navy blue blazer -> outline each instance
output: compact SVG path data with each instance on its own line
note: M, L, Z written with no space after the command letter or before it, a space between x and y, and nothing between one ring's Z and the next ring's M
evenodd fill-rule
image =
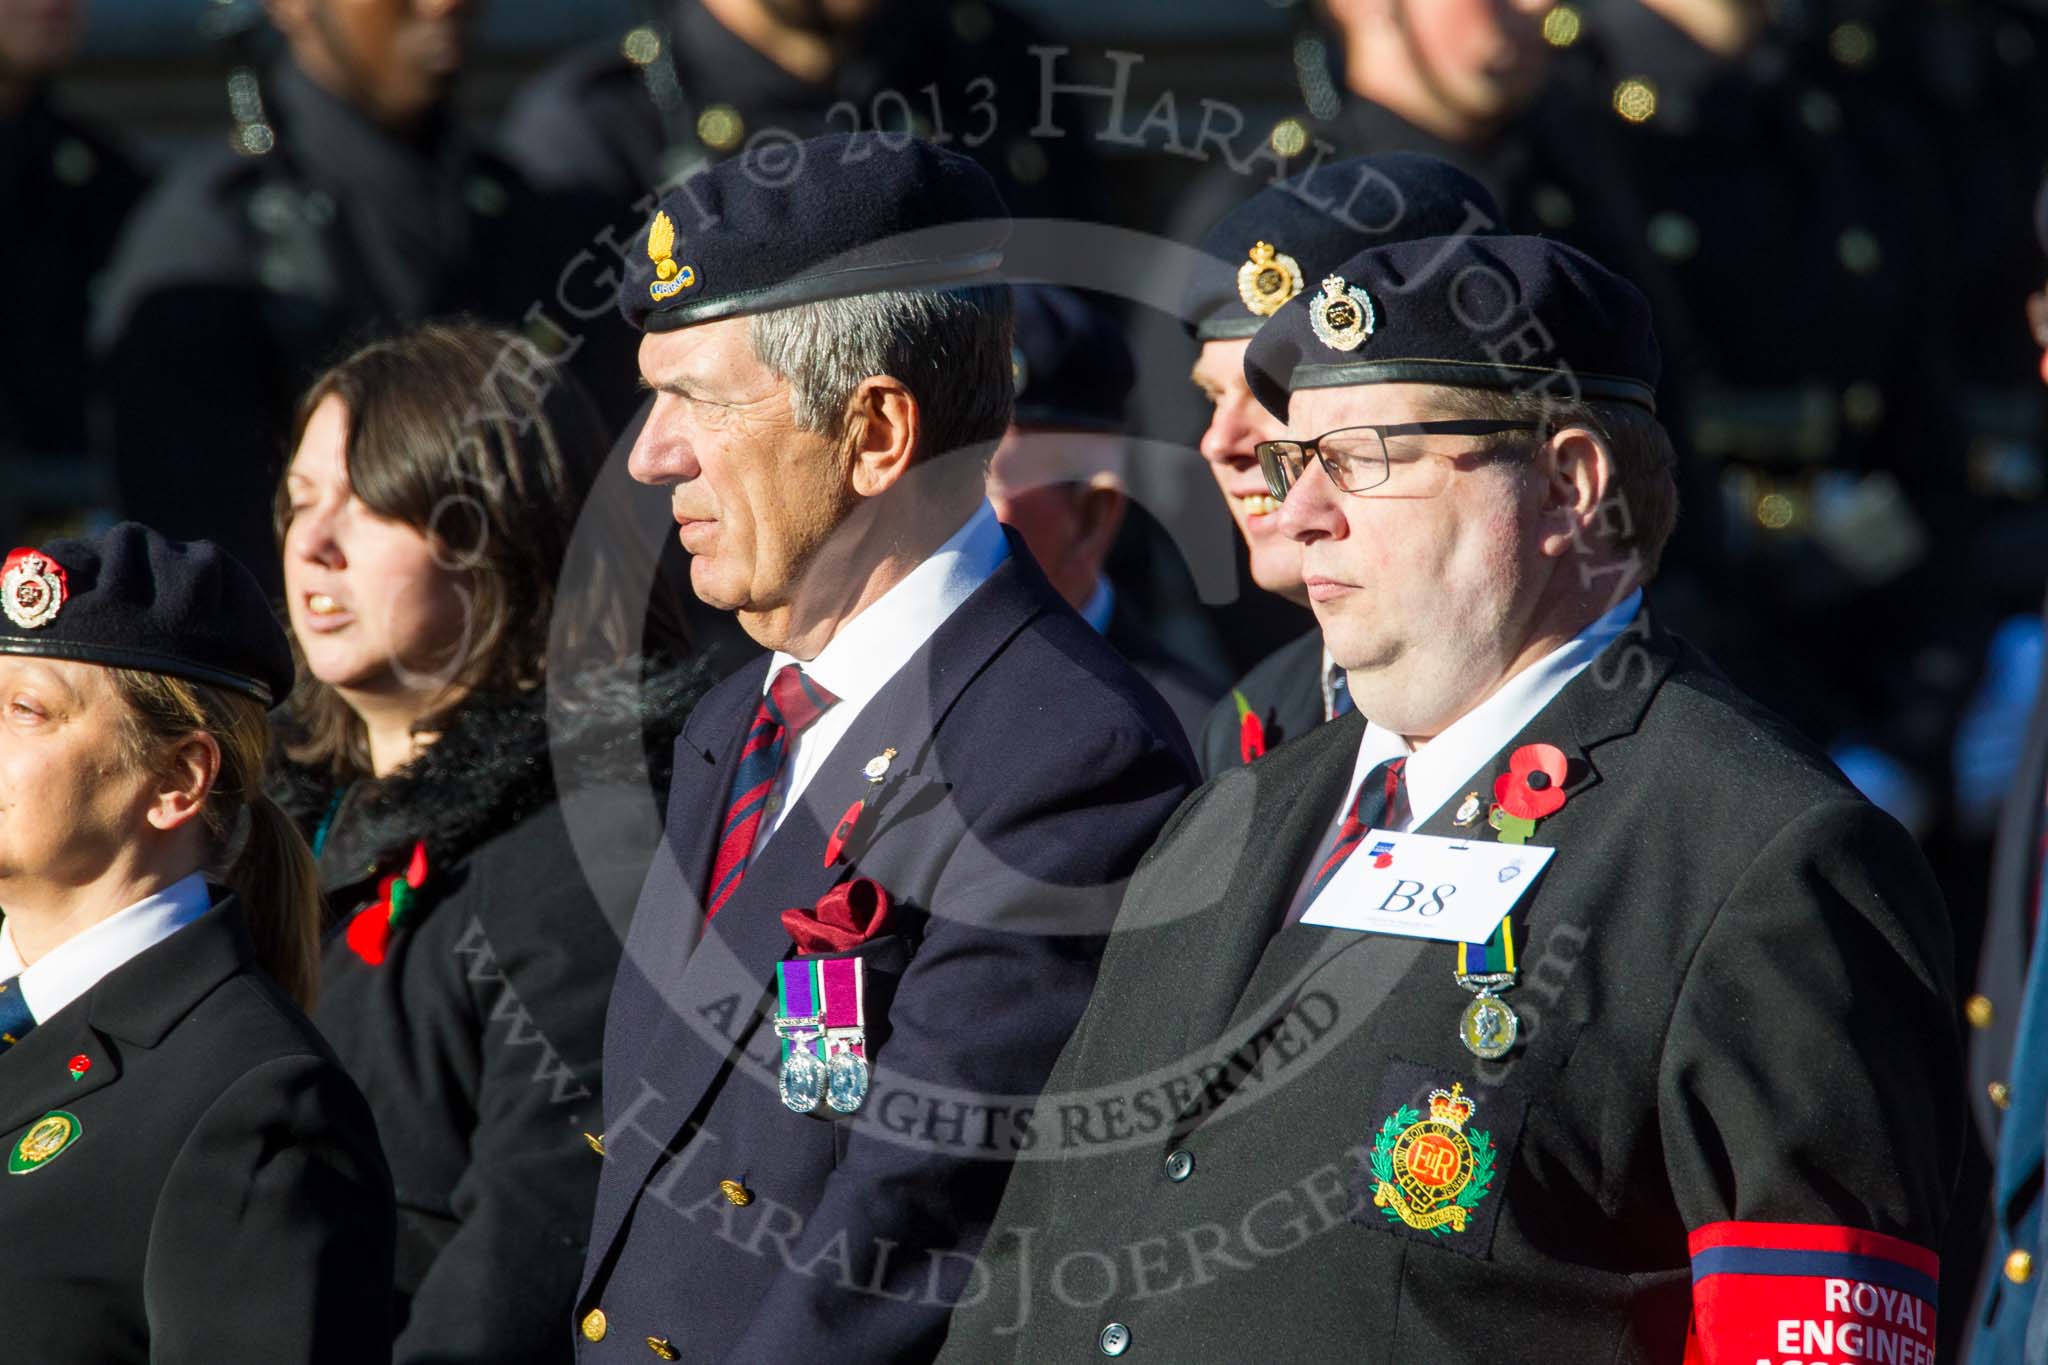
M1169 709L1104 640L1055 595L1012 533L1010 557L867 705L754 859L739 890L707 926L701 898L741 741L758 703L768 663L758 660L713 691L694 711L678 743L665 838L636 910L607 1019L602 1174L576 1324L581 1361L734 1361L910 1362L935 1355L951 1305L980 1283L973 1261L1019 1150L1030 1145L1029 1109L1090 996L1102 943L1128 877L1192 782L1193 758ZM789 1113L777 1096L779 1045L772 1028L774 965L793 950L780 918L855 874L878 881L894 902L886 933L865 943L873 1082L866 1104L851 1118L826 1120ZM825 862L829 833L856 798L868 806L838 866ZM888 747L898 751L881 786L871 788L862 767Z

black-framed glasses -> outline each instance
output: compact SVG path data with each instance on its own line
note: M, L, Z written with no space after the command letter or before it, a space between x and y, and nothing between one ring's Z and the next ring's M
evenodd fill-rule
M1347 493L1361 493L1396 484L1390 492L1408 496L1426 496L1442 488L1443 479L1436 479L1434 489L1423 489L1409 473L1433 465L1447 478L1447 462L1426 459L1431 453L1419 438L1435 435L1487 436L1515 431L1538 431L1538 423L1476 419L1453 419L1339 428L1307 441L1277 440L1258 443L1254 449L1269 491L1276 500L1284 501L1290 488L1300 478L1311 456L1320 461L1335 487Z

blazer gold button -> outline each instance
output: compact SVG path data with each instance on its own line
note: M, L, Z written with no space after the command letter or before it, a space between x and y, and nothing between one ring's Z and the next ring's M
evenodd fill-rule
M727 1179L720 1182L719 1189L734 1206L745 1207L753 1201L754 1196L741 1182Z
M668 1339L650 1336L645 1341L652 1352L661 1359L667 1361L675 1361L679 1359L679 1353Z
M605 1315L601 1309L593 1309L581 1320L580 1329L585 1338L594 1343L602 1341L605 1337L608 1329L608 1323Z
M583 1135L590 1148L601 1157L605 1155L605 1148L602 1134L593 1134L586 1132Z
M2010 1088L2008 1084L2002 1081L1993 1081L1988 1084L1987 1093L1990 1100L1999 1110L2007 1110L2010 1106Z
M1965 1015L1968 1022L1972 1027L1981 1030L1989 1027L1993 1021L1994 1009L1992 1001L1984 994L1973 994L1967 1001L1965 1007Z
M2004 1263L2004 1273L2007 1279L2015 1284L2024 1284L2031 1278L2032 1266L2032 1255L2024 1250L2015 1250L2009 1254Z

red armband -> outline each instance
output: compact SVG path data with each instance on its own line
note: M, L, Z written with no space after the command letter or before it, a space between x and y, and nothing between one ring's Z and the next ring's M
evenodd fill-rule
M1902 1365L1934 1365L1939 1256L1915 1244L1880 1233L1829 1225L1729 1221L1705 1225L1689 1235L1693 1276L1693 1319L1687 1343L1686 1365L1857 1365L1879 1361Z

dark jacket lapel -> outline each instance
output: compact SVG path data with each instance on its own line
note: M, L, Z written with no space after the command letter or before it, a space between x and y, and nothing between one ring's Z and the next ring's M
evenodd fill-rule
M38 1027L0 1059L0 1133L12 1131L119 1079L123 1045L152 1048L208 994L254 959L235 898L221 892L213 910L122 965ZM79 1079L71 1077L71 1058L82 1055L91 1063Z
M1415 831L1441 837L1495 838L1483 818L1463 830L1453 823L1465 790L1479 792L1482 812L1491 806L1493 777L1507 770L1509 755L1524 744L1546 742L1558 745L1568 757L1567 799L1576 798L1599 781L1595 752L1603 744L1635 730L1656 691L1677 661L1677 643L1644 612L1515 736L1461 784L1457 792ZM1290 1006L1293 990L1336 956L1369 939L1381 940L1383 952L1408 958L1416 969L1426 969L1433 940L1401 940L1349 930L1294 924L1275 933L1247 983L1230 1021L1233 1036L1247 1027L1257 1028ZM1346 794L1341 791L1320 802L1308 839L1313 844ZM1363 724L1348 726L1342 774L1348 780ZM1282 915L1304 869L1300 868L1279 893ZM1533 843L1549 844L1540 826Z

